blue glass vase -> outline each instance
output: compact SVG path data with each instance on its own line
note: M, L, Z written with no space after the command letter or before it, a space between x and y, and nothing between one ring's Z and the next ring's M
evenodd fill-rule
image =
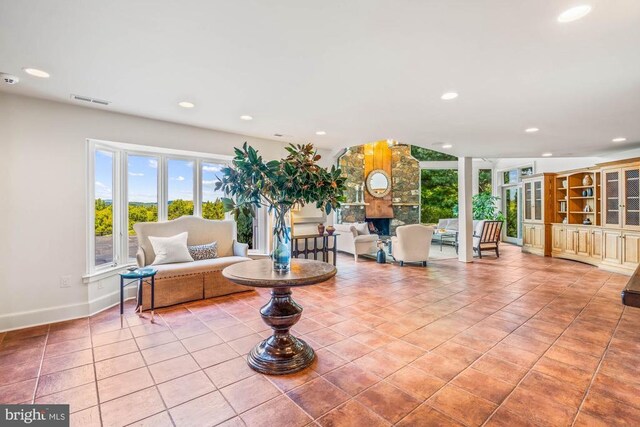
M271 256L273 263L273 270L278 273L286 273L290 270L291 262L291 235L290 228L286 222L286 215L288 211L280 209L275 212L275 222L273 234L273 250Z

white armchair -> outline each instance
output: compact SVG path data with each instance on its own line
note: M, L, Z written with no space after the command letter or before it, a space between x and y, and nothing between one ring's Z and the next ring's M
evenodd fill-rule
M426 266L431 246L431 241L434 231L432 227L426 226L419 224L407 225L396 227L396 236L391 237L392 247L392 256L403 266L405 262L421 262L423 266Z
M377 250L377 242L379 238L377 234L369 234L368 223L343 223L334 225L337 235L337 250L353 254L356 262L358 261L358 256L364 254L375 254Z

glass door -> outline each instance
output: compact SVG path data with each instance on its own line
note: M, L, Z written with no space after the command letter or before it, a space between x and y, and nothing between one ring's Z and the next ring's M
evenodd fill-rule
M516 185L511 186L504 186L502 189L503 213L505 217L504 236L504 241L522 246L522 233L521 228L522 218L520 206L521 200L521 191L520 186Z
M606 226L613 225L619 226L621 224L620 215L621 206L620 191L620 171L617 170L604 171L604 193L605 201L604 206L605 210L602 224Z

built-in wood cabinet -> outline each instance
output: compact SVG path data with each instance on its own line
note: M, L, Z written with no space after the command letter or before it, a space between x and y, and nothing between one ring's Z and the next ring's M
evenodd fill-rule
M631 167L609 169L603 170L603 184L605 200L603 204L604 219L603 220L603 226L608 227L619 227L634 230L640 230L640 166L635 166Z
M570 259L595 265L609 270L630 274L640 265L640 158L597 165L595 167L558 173L548 185L544 180L536 187L535 176L523 181L523 251ZM547 215L549 232L543 233Z
M555 174L550 174L546 173L531 176L523 179L523 211L522 215L523 221L522 229L523 245L523 251L543 255L550 255L551 250L547 243L551 238L551 231L550 226L553 219L553 195Z

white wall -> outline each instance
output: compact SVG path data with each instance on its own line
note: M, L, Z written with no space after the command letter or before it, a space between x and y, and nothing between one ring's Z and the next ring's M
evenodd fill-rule
M113 279L83 285L81 278L85 273L86 243L86 138L178 149L232 156L234 147L247 141L269 159L285 156L284 143L109 112L102 110L0 93L0 331L30 325L86 315L118 301L117 280ZM70 288L60 288L60 276L70 275L72 279ZM320 151L325 158L330 158L329 151Z

